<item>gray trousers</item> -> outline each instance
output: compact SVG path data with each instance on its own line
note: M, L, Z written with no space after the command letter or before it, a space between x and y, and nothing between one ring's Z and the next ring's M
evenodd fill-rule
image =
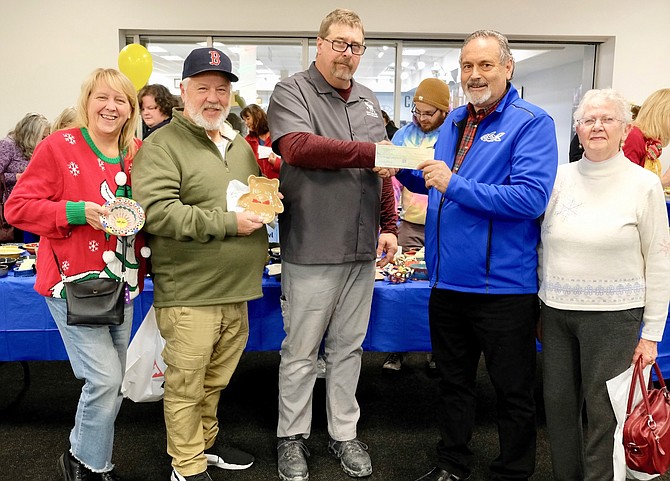
M607 390L606 381L626 370L630 365L637 344L643 309L639 308L610 312L557 310L542 304L541 314L542 324L542 347L544 398L554 477L554 481L601 481L613 479L613 452L616 421ZM586 404L587 434L585 443L582 425L582 408Z
M282 262L282 310L286 335L281 347L281 360L279 370L279 405L277 437L297 435L309 436L311 430L313 389L317 375L316 361L320 345L325 336L326 380L326 406L329 435L337 441L349 440L357 437L357 423L360 416L360 409L355 397L361 366L362 344L366 334L369 320L374 282L374 260L333 265L304 265Z

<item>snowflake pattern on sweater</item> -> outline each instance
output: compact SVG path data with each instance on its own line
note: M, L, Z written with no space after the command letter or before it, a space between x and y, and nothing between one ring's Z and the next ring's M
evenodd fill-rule
M27 169L6 207L8 217L12 219L17 227L40 235L40 255L37 260L37 277L34 288L42 295L60 298L64 297L63 281L51 251L56 253L67 282L94 278L121 278L123 251L121 239L87 225L70 225L65 210L69 202L91 201L100 205L113 200L120 189L116 179L121 170L119 162L108 162L100 158L87 143L80 128L55 132L39 144ZM139 253L144 244L142 235L125 237L127 242L124 277L128 285L130 297L134 298L138 295L143 285L144 264ZM129 173L133 159L124 159L124 168Z

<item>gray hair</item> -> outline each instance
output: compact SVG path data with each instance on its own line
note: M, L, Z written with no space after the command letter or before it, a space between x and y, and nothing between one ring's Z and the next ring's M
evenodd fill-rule
M629 102L620 92L610 88L608 89L596 89L590 90L585 93L573 115L574 124L575 128L578 120L582 119L586 109L592 105L604 103L615 107L617 118L623 121L624 125L628 125L632 120L632 115Z
M500 53L500 63L504 65L511 59L514 62L513 56L511 52L507 38L498 31L481 29L474 32L467 36L463 42L462 48L466 46L471 41L478 38L493 38L498 42Z

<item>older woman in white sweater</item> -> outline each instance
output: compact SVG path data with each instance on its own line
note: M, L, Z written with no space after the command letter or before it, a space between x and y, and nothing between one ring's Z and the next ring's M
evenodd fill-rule
M542 302L540 330L543 345L544 397L555 480L604 480L613 478L613 436L617 422L607 394L606 381L621 373L641 356L645 363L653 364L657 355L657 342L662 339L670 296L670 240L664 195L658 176L630 162L623 154L621 146L630 127L631 116L628 102L613 89L587 91L574 115L575 125L584 153L580 161L559 167L554 189L543 221L539 260L540 298ZM582 408L585 403L588 422L588 435L585 444L582 429Z

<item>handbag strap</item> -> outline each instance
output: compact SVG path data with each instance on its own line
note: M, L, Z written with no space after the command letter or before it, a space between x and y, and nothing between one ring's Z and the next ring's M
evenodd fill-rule
M649 387L645 386L643 373L642 356L640 356L637 361L632 376L627 405L626 418L630 416L633 406L633 400L636 387L636 383L639 384L642 394L642 398L647 416L649 416L652 423L654 418L651 418L651 407L650 407L648 391ZM662 390L667 391L666 385L661 371L656 361L653 366L657 375L657 378ZM652 381L650 375L650 386Z
M127 240L125 236L121 237L122 245L122 259L121 274L120 278L122 282L125 280L126 262L126 258ZM66 278L56 254L52 245L51 247L52 253L58 270L60 274L63 281L65 282Z

